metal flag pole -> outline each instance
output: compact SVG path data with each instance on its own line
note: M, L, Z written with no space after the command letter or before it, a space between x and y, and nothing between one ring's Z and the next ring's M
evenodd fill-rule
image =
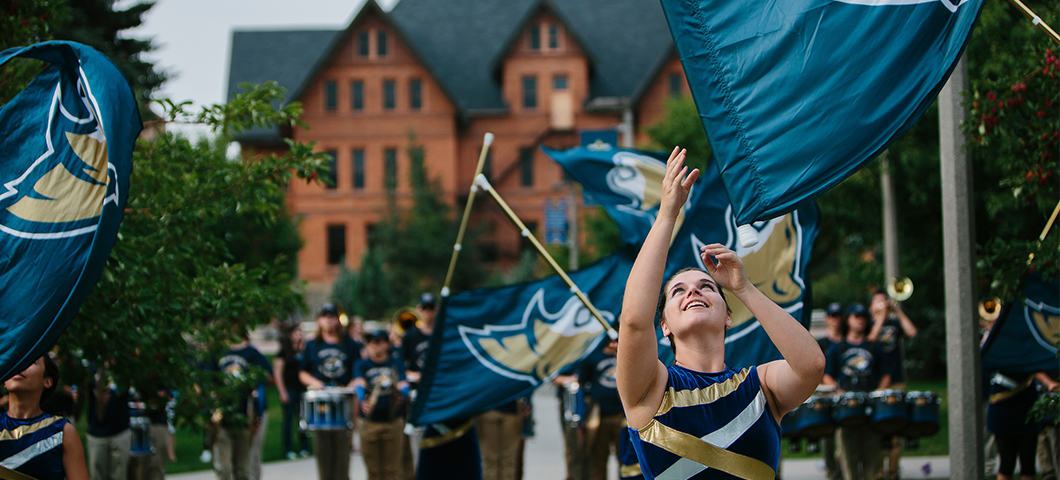
M1021 10L1024 15L1029 19L1031 19L1035 26L1046 33L1054 42L1060 44L1060 35L1048 25L1037 15L1019 0L1010 0L1011 3Z
M520 230L522 236L529 239L539 254L543 256L553 269L562 279L570 289L603 327L610 339L617 340L617 333L611 325L606 321L584 293L577 286L557 263L509 206L492 187L484 175L480 174L475 177L475 184L490 194L501 207L511 220Z
M447 298L450 292L449 288L459 254L462 248L462 244L472 207L478 188L473 180L470 190L469 196L466 203L458 233L453 249L450 262L443 286L440 293L443 298ZM481 175L488 152L494 138L493 133L485 133L483 143L475 172L475 178Z

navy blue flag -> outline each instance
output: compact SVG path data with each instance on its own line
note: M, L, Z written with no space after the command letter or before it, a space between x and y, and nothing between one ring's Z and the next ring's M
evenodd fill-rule
M542 280L513 286L461 292L443 299L437 318L412 418L414 424L428 424L455 418L465 418L493 408L525 395L590 354L606 336L603 327L557 275ZM632 260L621 254L613 254L584 269L570 274L571 279L589 298L608 322L614 324L617 320L626 279L632 267Z
M693 96L739 225L777 217L826 191L862 167L908 131L936 97L959 58L982 6L983 0L789 0L777 2L736 2L716 0L661 0Z
M593 197L594 201L602 205L618 226L624 244L638 247L644 240L656 217L661 196L661 184L665 171L665 162L669 155L656 152L648 152L618 149L606 144L599 148L579 147L564 151L553 150L543 147L543 151L562 166L577 181L583 184L585 193Z
M1024 292L1025 299L1019 303L1005 305L998 319L993 326L982 349L982 369L984 373L1000 370L1010 373L1056 372L1060 366L1060 360L1057 356L1060 345L1060 280L1043 280L1039 274L1027 276Z
M23 91L0 109L0 255L0 305L4 305L0 327L0 378L6 379L19 372L51 347L76 313L101 273L115 240L127 198L132 149L142 126L132 91L117 68L104 55L82 44L54 41L0 52L0 65L16 57L40 60L48 64Z

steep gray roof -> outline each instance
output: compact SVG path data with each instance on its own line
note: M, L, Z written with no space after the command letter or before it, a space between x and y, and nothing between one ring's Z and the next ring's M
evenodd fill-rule
M237 31L233 32L227 95L230 100L241 89L237 86L241 83L262 84L268 81L275 81L287 90L288 99L306 80L317 61L326 50L341 30L304 30L294 31ZM239 141L279 141L280 133L278 128L268 130L256 127L252 130L236 136Z
M624 97L636 102L661 65L673 53L673 43L658 0L401 0L386 16L436 79L449 94L462 114L473 115L477 112L503 110L507 108L502 98L497 66L506 51L518 40L525 24L541 7L555 13L589 56L591 74L590 97ZM291 93L303 91L314 69L323 59L342 30L316 30L310 31L234 32L228 90L235 91L239 82L261 83L275 79ZM280 132L257 131L241 136L240 140L265 139ZM371 0L364 5L376 7Z

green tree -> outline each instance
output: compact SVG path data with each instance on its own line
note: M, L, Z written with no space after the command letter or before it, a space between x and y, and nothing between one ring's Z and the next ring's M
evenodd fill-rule
M0 0L0 24L0 51L11 48L30 45L53 39L57 27L68 21L70 13L65 0L44 0L34 1ZM38 60L15 58L0 67L0 105L5 104L26 87L45 65Z
M204 423L205 413L215 411L242 384L199 368L212 362L243 331L285 316L305 305L290 262L301 243L292 239L271 242L294 231L284 201L286 183L326 172L324 156L312 153L312 146L288 142L288 153L244 160L229 157L227 140L193 142L170 132L149 141L141 140L134 151L130 193L118 239L97 285L59 342L63 350L87 361L116 360L112 371L122 386L164 385L180 394L177 415L181 423ZM243 93L225 105L206 108L194 115L185 113L186 105L164 102L170 121L204 123L217 131L240 131L255 125L299 123L300 105L294 102L277 111L270 106L273 101L282 101L284 90L272 83Z
M669 152L677 145L687 150L686 163L692 168L706 168L712 152L708 139L694 102L691 96L669 97L664 104L664 115L657 122L646 127L645 131L652 140L646 148Z
M141 108L141 116L146 120L155 119L155 114L148 107L153 93L169 78L169 74L159 69L152 63L144 59L143 55L156 49L151 40L134 38L122 34L123 31L138 27L143 23L142 16L154 6L155 2L138 2L123 9L115 9L115 0L66 0L71 14L54 28L54 39L74 41L93 47L112 60L132 87L136 99Z

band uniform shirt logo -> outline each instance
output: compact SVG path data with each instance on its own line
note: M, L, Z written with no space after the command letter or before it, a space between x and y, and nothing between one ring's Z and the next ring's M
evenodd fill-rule
M332 379L332 380L344 377L348 372L348 359L347 355L340 347L323 344L317 351L318 366L317 368L318 372L323 378Z
M249 371L249 366L246 360L242 356L232 354L223 356L218 363L222 372L228 376L234 378L242 378L245 373Z
M602 338L603 328L592 316L576 296L571 295L562 307L555 313L547 312L544 300L545 289L541 288L535 293L524 311L521 323L513 325L487 325L482 328L459 327L459 333L468 350L475 356L482 365L499 374L514 380L526 381L535 386L558 375L563 367L584 357L596 348ZM609 311L601 311L601 315L611 324L615 316Z
M848 346L846 350L841 353L840 360L842 377L839 383L849 384L849 389L847 385L842 385L845 389L854 390L871 390L874 386L868 384L873 376L873 366L874 356L868 349L861 346Z
M34 161L24 171L3 171L4 178L0 179L0 232L17 237L44 240L89 234L95 231L105 203L118 203L116 169L109 160L106 141L84 85L78 80L76 89L79 95L75 98L63 95L62 80L58 80L48 111L47 122L39 133L38 141L25 144L17 155L35 157Z

